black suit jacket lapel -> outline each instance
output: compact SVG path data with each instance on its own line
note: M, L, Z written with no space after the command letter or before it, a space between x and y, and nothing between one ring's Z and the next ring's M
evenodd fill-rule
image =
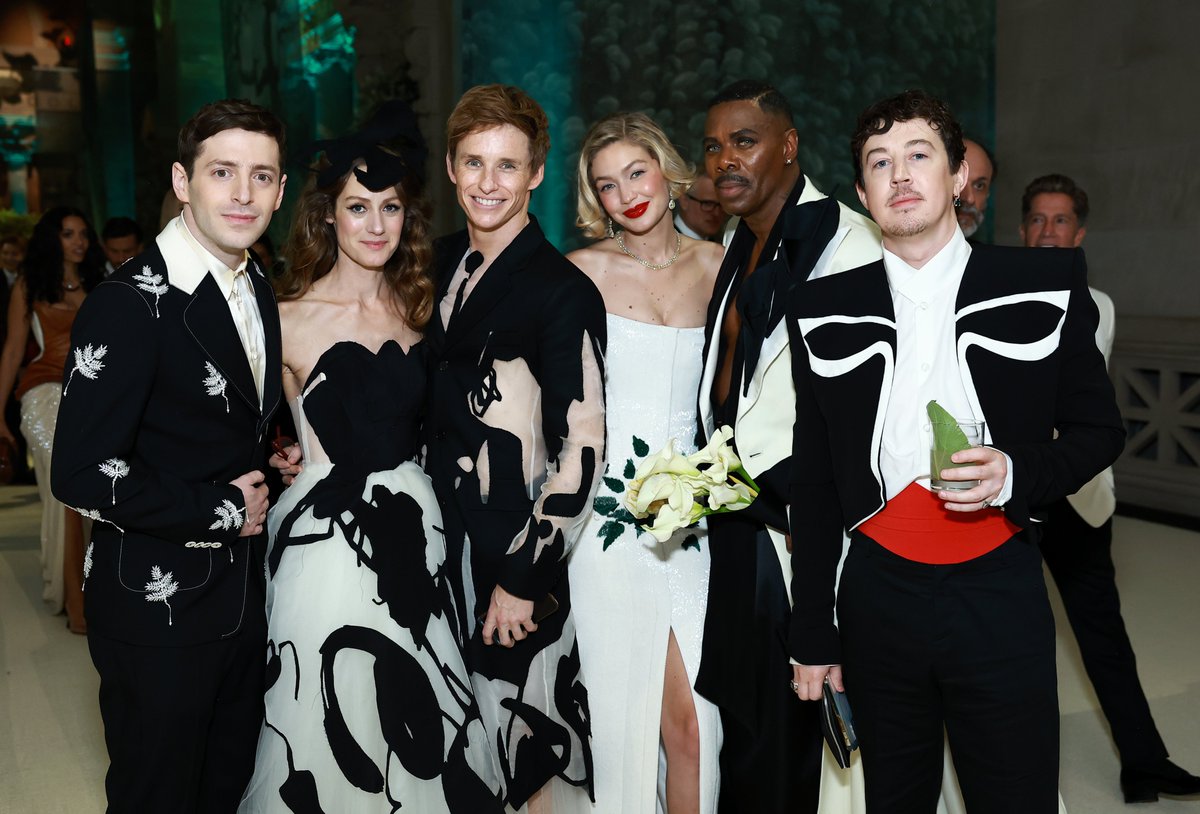
M226 300L223 296L217 283L211 274L206 274L193 293L192 300L184 307L184 321L189 331L203 349L219 372L243 401L258 415L261 409L251 370ZM276 332L278 324L276 315Z
M447 329L447 344L452 344L465 335L497 306L512 287L512 277L524 267L530 258L545 240L544 236L535 218L531 214L529 223L507 247L492 262L465 301L460 312L451 322Z

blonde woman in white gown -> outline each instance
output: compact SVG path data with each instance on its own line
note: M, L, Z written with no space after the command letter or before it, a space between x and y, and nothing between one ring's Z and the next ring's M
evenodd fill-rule
M624 485L632 474L629 464L675 440L683 451L693 451L697 427L696 396L701 369L705 315L722 254L721 246L681 236L674 227L671 209L690 184L693 175L659 127L641 113L617 113L591 128L581 150L578 185L578 224L589 237L603 239L568 256L600 288L609 316L606 384L608 464L589 524L570 556L571 586L583 675L589 694L596 801L588 810L616 814L715 812L719 779L717 764L721 738L719 712L692 689L699 662L708 586L709 557L703 528L684 530L662 545L636 528L622 512Z

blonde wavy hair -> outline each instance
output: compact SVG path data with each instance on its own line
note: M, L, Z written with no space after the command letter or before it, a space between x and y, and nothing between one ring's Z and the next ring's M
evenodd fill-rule
M652 119L640 112L618 112L596 122L586 135L580 151L577 174L577 225L588 238L600 238L606 235L608 215L599 199L591 172L591 165L596 155L604 148L619 142L626 142L643 148L658 164L667 182L670 196L675 199L680 198L694 182L695 168L683 159L664 132Z

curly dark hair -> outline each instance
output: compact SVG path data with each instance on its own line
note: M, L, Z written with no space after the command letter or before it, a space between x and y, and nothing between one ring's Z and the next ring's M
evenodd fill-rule
M77 273L85 291L89 291L103 279L104 259L93 228L85 213L77 208L69 206L58 206L46 211L34 226L23 265L23 278L25 282L27 305L31 312L35 302L57 303L64 298L64 257L61 234L66 217L79 217L85 224L89 245L83 261L79 266Z
M406 211L399 245L382 270L391 291L394 305L413 329L420 330L428 323L433 311L434 285L431 273L432 250L430 237L431 205L424 193L421 178L410 172L394 187ZM321 278L332 270L338 255L337 237L333 223L335 204L352 173L351 169L332 184L321 187L313 177L297 203L287 247L288 263L276 286L279 298L284 301L299 299Z
M948 154L950 173L955 172L963 162L965 154L962 129L947 104L922 90L913 89L873 103L859 115L854 134L850 142L850 150L855 172L855 183L860 187L864 185L862 158L862 152L867 140L872 136L888 132L895 123L923 119L938 133Z

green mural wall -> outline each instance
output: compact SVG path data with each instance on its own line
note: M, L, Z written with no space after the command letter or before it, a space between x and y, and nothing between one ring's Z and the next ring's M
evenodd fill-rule
M778 86L792 103L800 136L802 166L818 185L857 207L847 144L857 114L872 101L907 88L922 87L950 102L967 131L990 145L994 140L994 2L973 0L699 0L682 2L667 0L462 0L462 84L502 82L524 86L546 109L552 125L552 147L544 188L535 194L534 210L559 247L580 245L574 229L574 166L582 136L591 121L617 110L643 110L661 123L685 156L697 162L707 99L727 83L745 77L764 79Z

